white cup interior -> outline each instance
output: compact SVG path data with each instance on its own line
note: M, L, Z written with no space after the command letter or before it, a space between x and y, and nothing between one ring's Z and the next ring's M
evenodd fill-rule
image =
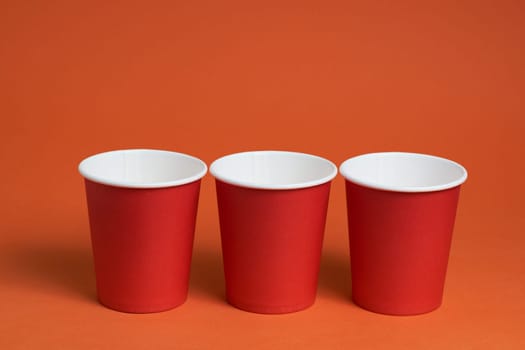
M95 182L120 187L143 188L153 188L177 186L195 181L203 177L207 170L206 164L197 158L181 153L159 150L137 149L120 150L101 153L84 159L79 165L79 171L85 178Z
M218 159L211 164L210 171L220 181L244 187L266 189L293 189L309 187L322 184L330 181L337 175L337 168L332 162L320 157L303 153L280 151L254 151L233 154Z
M404 192L426 192L442 190L457 186L465 182L467 175L466 169L459 164L450 160L434 156L414 153L392 152L366 154L348 159L340 167L340 172L347 180L363 186L382 190Z

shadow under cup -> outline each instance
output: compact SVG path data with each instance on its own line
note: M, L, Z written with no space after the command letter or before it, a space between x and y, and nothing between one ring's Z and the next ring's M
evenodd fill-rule
M341 165L340 171L346 180L346 189L352 280L352 298L357 305L374 312L396 315L411 315L429 312L441 306L450 247L460 188L467 177L467 171L460 165L447 159L421 154L393 152L368 154L349 159Z
M312 305L315 300L323 237L331 181L338 171L334 164L322 158L302 153L275 151L260 151L233 154L216 160L210 167L210 172L215 176L220 223L227 300L233 306L251 312L271 314L299 311Z
M80 173L84 176L87 199L96 277L98 299L105 306L122 312L144 313L168 310L183 303L187 296L195 224L201 179L207 171L206 164L194 157L174 152L155 150L122 150L97 154L82 161L79 166Z

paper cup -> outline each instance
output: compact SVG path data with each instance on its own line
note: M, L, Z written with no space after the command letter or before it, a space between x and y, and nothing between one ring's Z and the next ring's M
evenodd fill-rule
M339 170L346 180L346 188L352 279L352 298L357 305L374 312L396 315L409 315L430 312L441 305L449 252L460 187L467 177L467 172L461 165L446 159L422 154L390 152L363 155L344 161Z
M101 303L109 308L125 312L140 313L156 312L171 309L183 303L187 296L189 275L200 182L207 170L205 163L194 157L174 152L155 150L120 150L95 155L82 161L78 169L85 179L93 253L94 257L98 298Z
M312 305L315 300L323 237L331 181L337 173L337 167L328 160L308 154L279 151L260 151L234 154L216 160L210 167L210 172L215 176L220 222L227 301L233 306L251 312L272 314L299 311Z

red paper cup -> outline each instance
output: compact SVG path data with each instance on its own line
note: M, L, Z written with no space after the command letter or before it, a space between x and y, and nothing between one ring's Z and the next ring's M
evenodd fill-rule
M452 234L460 188L467 177L467 172L461 165L446 159L422 154L389 152L362 155L345 161L340 168L340 172L346 179L346 188L352 279L352 298L357 305L374 312L396 315L410 315L430 312L441 305Z
M310 307L315 300L324 229L331 181L337 173L337 167L328 160L308 154L278 151L260 151L234 154L216 160L210 167L210 172L215 176L219 211L227 300L233 306L251 312L271 314L294 312Z
M187 296L191 256L200 185L200 180L208 170L204 162L194 157L174 152L155 150L122 150L98 154L83 160L78 167L85 180L93 252L94 258L98 298L103 305L119 311L137 313L159 312L173 308L183 303Z

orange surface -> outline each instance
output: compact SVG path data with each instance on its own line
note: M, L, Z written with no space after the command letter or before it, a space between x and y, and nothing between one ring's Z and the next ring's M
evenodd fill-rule
M257 348L525 349L525 277L523 184L525 139L525 2L520 1L464 2L288 1L266 2L185 1L157 3L146 1L116 3L83 1L27 1L5 0L0 3L0 164L2 171L0 191L0 349L228 348ZM343 180L339 176L332 187L317 303L307 311L281 316L256 315L237 310L225 303L218 221L213 178L204 178L197 225L190 293L186 304L169 312L135 316L109 310L97 304L83 182L75 167L83 157L108 149L149 147L187 152L209 162L220 156L241 150L268 149L296 150L325 156L338 164L349 156L372 151L397 150L431 153L453 159L468 167L470 177L462 189L443 306L431 314L413 317L381 316L358 308L351 303Z

